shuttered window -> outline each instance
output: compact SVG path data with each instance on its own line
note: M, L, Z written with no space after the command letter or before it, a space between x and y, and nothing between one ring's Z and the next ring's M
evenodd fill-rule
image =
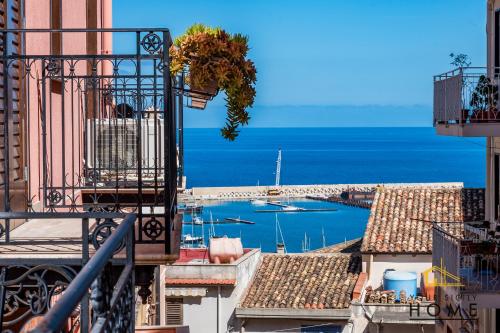
M183 304L183 299L181 298L166 298L166 324L169 325L182 325L183 323L183 314L182 310Z
M8 89L4 89L4 64L0 63L0 193L0 207L3 207L3 188L8 180L11 185L11 190L14 188L21 188L23 187L15 184L23 181L22 142L21 130L22 126L21 120L22 88L21 69L19 61L13 61L8 68L9 72ZM22 24L21 0L0 0L0 29L8 28L13 29L20 28ZM7 42L2 42L0 49L2 54L6 45L8 54L20 54L22 50L21 33L9 33ZM9 180L5 176L5 157L9 155ZM8 147L4 147L4 133L5 125L8 126ZM11 201L18 201L21 199L19 195L14 196L14 192L10 193ZM5 121L5 111L9 105L11 110L6 124ZM18 206L15 202L11 202L11 208Z

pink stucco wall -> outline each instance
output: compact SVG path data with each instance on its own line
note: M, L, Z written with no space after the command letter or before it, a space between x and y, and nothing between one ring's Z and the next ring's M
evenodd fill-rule
M46 121L48 150L47 155L49 175L52 185L58 187L76 185L82 172L83 144L83 114L85 98L78 86L79 81L75 79L67 80L64 85L64 93L51 92L50 85L51 79L46 79L46 108L47 112ZM31 66L30 78L26 80L27 90L27 101L26 132L29 137L26 141L26 152L29 175L28 195L34 200L36 210L42 209L39 201L42 197L41 189L43 180L42 167L42 144L40 106L42 84L36 82L42 77L42 65L38 62ZM50 28L50 0L25 0L25 28ZM62 1L62 28L87 28L87 0ZM87 41L85 32L62 33L62 54L87 54ZM50 54L50 33L27 33L25 37L25 54ZM97 23L98 27L111 27L111 0L98 0ZM111 53L111 37L102 36L97 37L97 51ZM76 75L88 75L88 64L86 60L82 60L73 63ZM70 72L70 63L66 62L64 66L65 76ZM75 193L67 192L72 197ZM99 72L104 69L100 65ZM76 192L76 197L82 198ZM69 201L68 196L64 199ZM101 44L102 39L105 43Z

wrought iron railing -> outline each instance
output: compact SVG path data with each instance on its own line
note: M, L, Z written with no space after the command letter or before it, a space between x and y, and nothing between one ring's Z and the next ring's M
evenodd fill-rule
M433 264L434 270L437 276L436 280L444 286L457 287L464 291L470 291L479 293L486 292L500 292L500 262L499 243L493 238L489 237L485 229L476 227L462 222L456 222L454 223L434 223L433 228Z
M182 103L182 96L187 93L183 86L175 89L176 80L170 75L168 50L172 43L168 29L2 29L2 41L9 41L14 34L24 41L42 40L54 33L60 34L63 47L60 54L38 53L29 48L22 55L9 51L9 43L4 43L1 65L5 79L2 89L5 97L3 120L7 125L3 129L17 131L22 139L14 143L9 132L2 137L3 172L0 178L11 180L0 184L5 211L82 212L88 211L136 213L138 219L136 239L139 244L164 244L166 255L172 252L171 236L177 203L177 111ZM100 54L87 54L85 50L64 50L64 40L80 38L93 33L109 33L132 46L128 53ZM17 82L24 90L13 93L13 82ZM15 122L11 121L17 107L20 111ZM16 153L6 147L18 146ZM5 220L4 229L9 229L9 220ZM21 164L15 169L12 164Z
M135 214L97 213L68 213L63 216L76 225L81 223L82 236L73 238L54 238L38 239L28 238L1 240L0 266L0 326L3 332L14 332L36 326L35 332L86 332L130 332L134 324L134 225L136 218ZM37 213L8 215L13 213L0 213L0 218L13 217L27 219L46 219L48 223L57 218L61 219L61 213ZM68 248L70 253L57 254L56 247ZM22 247L30 246L32 251L22 254ZM74 253L74 260L68 257ZM14 254L9 257L9 252Z
M464 125L472 123L500 122L500 112L498 102L498 88L499 80L498 76L499 70L495 68L495 73L489 73L487 68L479 67L468 67L466 68L459 68L446 73L434 76L434 125L441 124L459 124Z

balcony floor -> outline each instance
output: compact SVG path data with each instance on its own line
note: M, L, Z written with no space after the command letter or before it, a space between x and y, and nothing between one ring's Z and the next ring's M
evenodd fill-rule
M62 218L60 219L51 219L49 224L47 219L32 219L24 223L10 232L10 237L11 241L20 242L30 242L30 244L4 244L0 243L0 264L17 264L46 263L50 262L55 263L73 264L77 265L81 264L82 256L82 243L81 245L82 234L81 219ZM165 254L165 245L161 243L155 244L135 244L135 262L140 265L163 264L174 262L178 258L178 254ZM179 230L182 222L182 217L179 213L175 219L176 230ZM90 218L89 223L89 232L92 232L96 224L96 220ZM116 259L123 259L125 252L124 250L113 257ZM91 243L89 246L89 253L91 257L95 251ZM71 241L75 244L57 244L58 241ZM6 240L2 236L0 242ZM36 240L41 244L35 244ZM173 247L178 248L177 244Z
M81 219L72 219L68 218L60 219L51 219L49 224L47 219L33 219L28 221L11 231L10 236L10 240L14 242L32 242L32 244L0 244L0 261L18 260L21 261L52 260L56 261L61 260L65 262L70 261L81 262L82 254L81 235ZM76 244L57 244L58 241L74 241ZM95 220L89 220L89 227L91 228L96 224ZM91 254L95 252L92 246L88 246ZM45 243L42 244L36 244L36 241ZM2 240L6 239L2 236Z
M435 124L437 134L445 136L477 137L500 137L500 120L499 122L479 123L455 124Z

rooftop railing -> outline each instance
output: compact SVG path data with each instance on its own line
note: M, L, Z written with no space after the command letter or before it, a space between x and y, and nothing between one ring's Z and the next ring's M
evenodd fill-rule
M480 293L495 292L500 292L500 261L499 244L497 240L489 236L486 228L480 228L461 222L454 223L434 223L433 230L433 267L438 276L437 281L446 286L457 287L464 291Z
M494 73L489 72L487 68L481 67L467 67L453 70L449 72L434 76L434 125L443 124L458 124L463 125L475 123L481 123L500 122L500 112L498 102L498 89L499 79L498 77L499 69L494 69Z

